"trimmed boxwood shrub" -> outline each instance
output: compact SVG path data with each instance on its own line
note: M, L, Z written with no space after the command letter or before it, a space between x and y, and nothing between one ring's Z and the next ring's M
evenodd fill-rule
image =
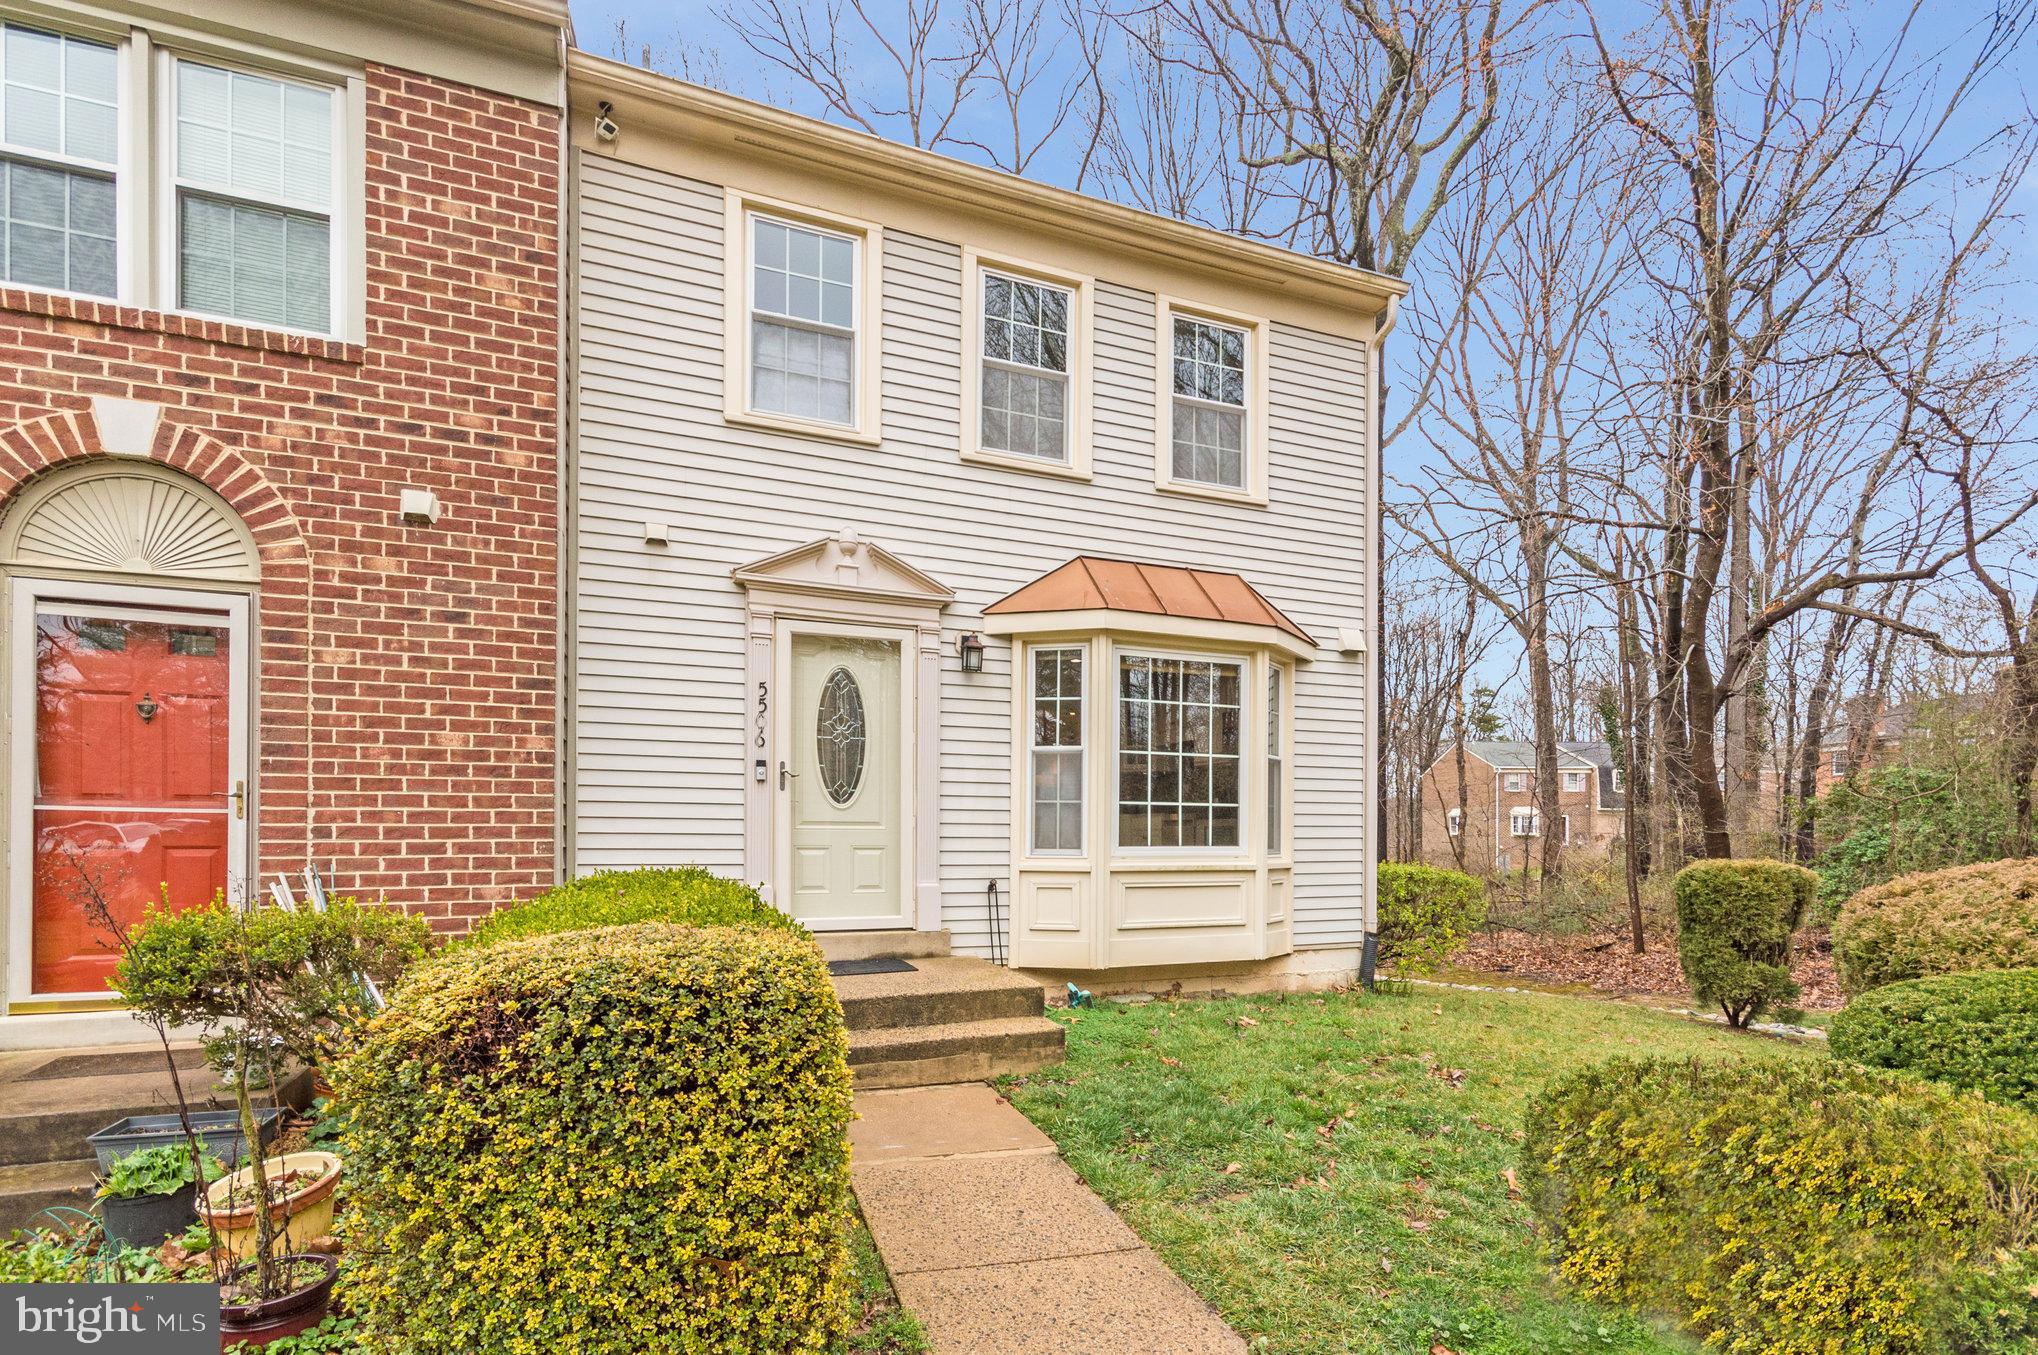
M1836 1017L1830 1029L1830 1047L1837 1056L1873 1066L1908 1071L1960 1087L1977 1089L1990 1100L2038 1110L2038 968L1932 977L1886 985L1857 998Z
M1818 875L1798 865L1762 860L1715 860L1692 863L1677 874L1673 884L1679 930L1678 941L1681 967L1698 1003L1720 1006L1731 1025L1740 1027L1767 1009L1794 998L1799 991L1789 972L1791 938L1817 896Z
M1483 923L1488 908L1485 887L1479 880L1460 872L1419 864L1383 863L1378 866L1378 911L1379 961L1405 972L1422 973L1436 968Z
M1657 1060L1615 1060L1552 1083L1530 1108L1522 1174L1532 1205L1550 1236L1559 1273L1590 1295L1672 1316L1710 1345L1729 1350L1857 1355L1950 1355L2028 1350L2038 1338L2038 1223L2028 1200L2038 1172L2038 1118L1933 1084L1827 1060Z
M604 871L567 881L531 899L500 910L477 925L470 936L470 943L484 945L512 938L646 922L661 922L692 926L753 926L806 934L798 922L766 903L752 886L716 875L700 867L688 867Z
M842 1015L817 945L783 930L642 925L538 937L454 951L416 972L371 1025L361 1049L333 1073L335 1097L351 1111L343 1147L352 1197L341 1224L349 1259L348 1299L377 1348L470 1355L633 1355L653 1349L708 1353L825 1351L846 1320L847 1127L852 1105Z
M1832 932L1835 963L1843 987L1851 996L1888 983L1946 973L2038 967L2038 858L2023 858L1909 874L1857 893L1843 905Z

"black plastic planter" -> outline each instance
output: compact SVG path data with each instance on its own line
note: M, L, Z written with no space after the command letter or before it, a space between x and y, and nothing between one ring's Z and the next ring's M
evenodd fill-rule
M145 1195L122 1198L102 1198L99 1205L106 1234L110 1240L140 1249L155 1249L167 1238L180 1235L198 1219L195 1204L195 1185L187 1184L176 1192L166 1195Z
M87 1143L95 1150L100 1172L108 1172L114 1160L142 1149L185 1143L184 1127L178 1115L129 1116L87 1137ZM206 1152L232 1168L244 1165L249 1157L236 1110L193 1112L190 1117L194 1129L203 1140ZM284 1110L278 1107L262 1107L255 1110L260 1138L265 1148L274 1143L281 1129Z

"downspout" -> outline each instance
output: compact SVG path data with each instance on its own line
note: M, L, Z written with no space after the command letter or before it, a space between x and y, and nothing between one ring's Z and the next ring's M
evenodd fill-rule
M1382 356L1385 341L1398 320L1399 297L1390 295L1375 319L1375 331L1368 357L1367 471L1368 515L1367 565L1369 621L1372 635L1364 663L1365 691L1372 706L1365 743L1365 783L1367 796L1381 800L1372 809L1362 848L1362 895L1363 939L1359 978L1367 991L1375 986L1378 958L1378 864L1385 856L1387 807L1380 795L1382 758L1386 735L1386 713L1380 690L1381 655L1387 637L1382 593L1383 469L1381 463Z
M577 545L573 422L577 408L569 310L574 305L572 235L575 222L568 66L572 44L570 20L558 31L558 214L555 256L555 397L557 522L556 527L555 624L554 883L566 878L572 873L572 720L576 690L573 593Z

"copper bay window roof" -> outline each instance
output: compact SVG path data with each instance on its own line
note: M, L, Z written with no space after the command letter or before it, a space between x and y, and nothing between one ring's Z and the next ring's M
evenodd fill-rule
M985 616L1104 610L1275 628L1312 649L1317 642L1236 573L1086 556L1079 556L985 608Z

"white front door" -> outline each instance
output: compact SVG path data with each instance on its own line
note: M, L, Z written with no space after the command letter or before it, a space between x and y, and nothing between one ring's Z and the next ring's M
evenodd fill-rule
M792 693L781 727L781 762L777 778L784 828L779 901L795 918L817 929L900 927L907 924L911 879L906 853L911 693L907 635L872 631L837 633L789 626L779 637L791 669L781 689Z

